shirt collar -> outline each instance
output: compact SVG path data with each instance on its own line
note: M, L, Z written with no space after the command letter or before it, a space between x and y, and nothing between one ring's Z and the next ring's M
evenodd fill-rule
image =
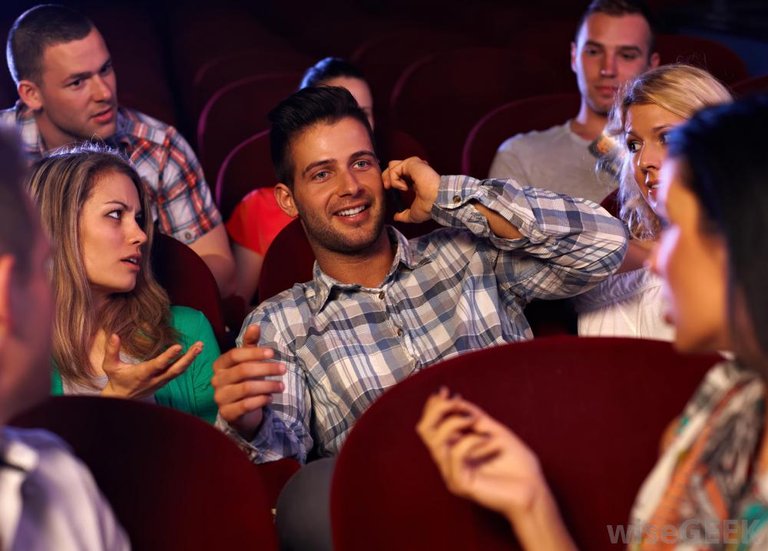
M414 248L406 237L393 226L385 226L390 242L396 246L395 253L392 264L380 287L384 288L393 281L401 264L405 269L412 270L418 266L431 260L420 250ZM335 290L348 290L352 291L362 289L363 285L341 283L323 272L316 261L313 268L313 279L308 287L306 295L310 309L315 313L319 312L333 295Z
M7 433L8 429L0 429L0 463L3 467L7 467L28 473L33 471L37 466L39 462L39 454L35 449L19 439L13 437L12 433Z

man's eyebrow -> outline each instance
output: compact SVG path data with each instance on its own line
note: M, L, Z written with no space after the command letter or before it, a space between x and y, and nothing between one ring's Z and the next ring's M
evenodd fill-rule
M91 71L83 71L85 72L74 73L66 77L65 81L84 79L90 78L95 73ZM112 65L112 60L113 59L109 58L99 67L99 71L103 70L106 67Z
M587 40L584 45L586 46L590 46L602 48L606 47L603 44L593 40Z
M622 52L628 52L630 51L638 53L642 53L642 49L638 46L634 45L622 45L624 46L619 46L618 49Z
M360 150L350 155L350 159L357 159L361 157L372 157L375 159L377 158L375 153L373 151L367 150Z
M334 165L338 162L334 159L322 159L324 160L319 160L311 163L305 167L301 174L304 176L310 171L315 168L321 166L330 165Z
M76 73L71 74L66 77L65 81L78 80L90 78L94 73L89 71L88 72L84 72Z

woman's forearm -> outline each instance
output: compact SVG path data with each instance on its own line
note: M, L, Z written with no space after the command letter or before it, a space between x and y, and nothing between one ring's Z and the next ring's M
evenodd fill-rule
M563 522L555 501L546 485L541 491L540 497L535 500L530 510L524 514L517 513L506 515L522 547L527 551L576 551L577 548Z

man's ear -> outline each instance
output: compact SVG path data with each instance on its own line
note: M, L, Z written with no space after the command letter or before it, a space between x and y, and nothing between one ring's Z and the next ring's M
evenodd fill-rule
M13 285L13 277L15 258L9 254L0 255L0 345L11 330L13 323L13 318L11 294Z
M658 67L660 62L660 57L658 52L653 52L655 53L652 53L649 59L649 69L652 69Z
M298 211L295 205L292 191L285 183L279 183L275 186L274 195L279 207L289 216L294 217L298 216Z
M43 106L43 101L39 86L31 80L20 80L17 89L20 100L29 108L34 111L40 110Z

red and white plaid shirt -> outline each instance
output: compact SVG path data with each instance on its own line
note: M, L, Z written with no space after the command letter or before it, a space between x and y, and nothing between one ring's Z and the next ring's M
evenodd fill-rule
M153 208L153 217L157 222L160 231L188 244L196 240L220 224L222 220L203 175L199 162L191 147L175 128L137 111L122 107L118 111L116 134L106 143L119 149L128 157L145 183ZM46 153L33 113L20 101L14 107L0 112L0 122L16 125L20 132L25 149L32 160L37 160Z

